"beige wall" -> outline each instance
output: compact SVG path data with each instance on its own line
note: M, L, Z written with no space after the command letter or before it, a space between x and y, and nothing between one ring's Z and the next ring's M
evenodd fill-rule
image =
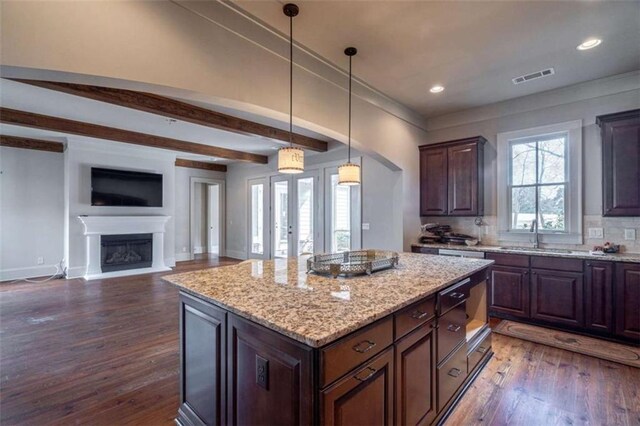
M3 76L38 77L49 75L38 70L58 71L58 78L132 88L160 87L160 91L262 114L285 121L288 110L288 92L286 40L264 31L253 23L237 16L226 16L219 2L180 3L185 7L164 1L82 2L2 2L1 24ZM424 142L426 134L417 118L408 111L381 97L375 103L363 87L356 86L353 123L354 145L394 169L402 171L402 212L405 249L414 238L419 223L418 206L418 164L417 145ZM345 141L347 107L344 75L331 71L311 69L317 65L296 50L301 63L295 70L294 111L296 124L340 140ZM200 16L184 8L198 8ZM237 31L244 31L251 39L239 36ZM214 22L221 15L224 22ZM223 27L234 26L234 32Z

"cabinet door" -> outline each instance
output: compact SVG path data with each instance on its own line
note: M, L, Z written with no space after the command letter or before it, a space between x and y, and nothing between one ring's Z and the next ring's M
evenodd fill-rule
M565 272L533 269L531 280L531 318L577 327L584 327L583 273Z
M530 299L529 272L527 268L508 267L500 266L491 267L489 291L489 306L490 312L499 312L518 317L529 318L529 301Z
M228 318L228 350L227 354L228 376L228 390L227 413L228 423L234 425L288 425L313 424L313 397L312 352L310 348L286 338L279 334L229 313Z
M422 326L398 342L395 347L396 389L396 424L405 425L430 424L436 416L436 401L435 344L434 321Z
M362 367L321 392L321 408L322 418L320 423L327 426L334 425L393 425L394 376L393 347L390 347Z
M471 143L455 146L448 148L448 215L478 215L478 152L476 143Z
M612 314L613 300L613 264L609 262L593 261L588 261L585 266L585 326L590 329L611 332L613 329L613 319Z
M615 331L617 335L635 340L636 342L640 342L640 264L619 263L617 266L615 280L615 302L614 306L615 316Z
M420 188L421 192L420 196L421 216L431 216L446 215L448 206L447 203L447 148L434 148L432 149L422 149L420 152Z
M609 116L601 121L602 131L603 157L603 216L640 216L640 111Z
M213 306L181 293L180 298L180 338L181 362L180 405L177 419L184 424L194 424L217 425L225 424L225 351L226 343L225 339L226 313L222 310Z

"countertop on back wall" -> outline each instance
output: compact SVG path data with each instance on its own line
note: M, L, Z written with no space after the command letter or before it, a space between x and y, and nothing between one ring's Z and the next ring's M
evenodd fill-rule
M587 251L573 250L569 253L563 252L548 251L528 250L503 248L499 246L481 245L473 246L446 244L430 244L414 243L411 247L422 247L426 248L458 250L474 251L494 253L504 253L554 257L575 258L593 260L620 262L640 263L640 253L622 253L599 255L592 255Z

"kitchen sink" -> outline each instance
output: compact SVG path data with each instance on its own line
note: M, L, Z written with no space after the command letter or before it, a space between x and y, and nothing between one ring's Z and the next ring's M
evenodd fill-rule
M498 248L505 250L517 251L530 252L552 253L565 254L582 254L571 250L565 249L542 248L522 247L509 247L506 246Z

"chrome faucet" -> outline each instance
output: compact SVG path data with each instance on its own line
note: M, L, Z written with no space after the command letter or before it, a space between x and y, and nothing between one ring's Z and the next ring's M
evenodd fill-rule
M535 232L535 239L533 243L534 244L534 248L539 248L539 240L538 223L537 219L535 219L531 222L530 231L531 233Z

